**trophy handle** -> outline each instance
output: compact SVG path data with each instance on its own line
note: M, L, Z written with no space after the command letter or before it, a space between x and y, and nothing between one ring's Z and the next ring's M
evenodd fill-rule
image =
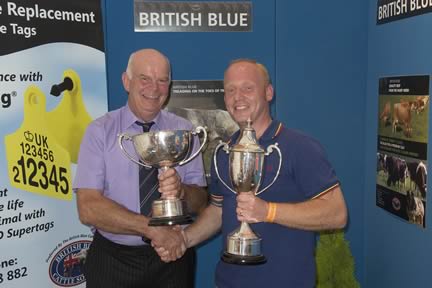
M192 155L188 158L179 162L178 165L182 165L185 164L190 161L198 155L198 152L199 154L206 143L207 139L207 132L205 128L201 126L197 126L199 127L196 127L195 131L192 132L192 135L196 135L203 131L204 135L204 140L203 140L201 145L197 151Z
M213 159L214 163L215 171L218 178L226 188L227 188L235 194L236 194L236 191L235 191L225 183L220 176L218 169L217 160L217 154L218 150L222 147L224 147L223 149L228 155L229 151L229 148L227 143L224 143L221 139L220 142L216 147L214 151Z
M132 139L133 138L129 135L125 133L122 133L118 135L118 142L123 153L133 162L139 165L143 166L147 168L152 168L152 166L145 165L144 163L138 161L131 156L126 150L123 145L123 139L131 141Z
M271 183L264 188L255 194L258 195L266 190L271 186L272 186L278 177L280 172L282 161L282 155L277 143L274 144L270 145L267 148L267 152L263 155L267 156L273 152L273 148L274 149L278 152L279 156L279 166L276 174L274 178Z

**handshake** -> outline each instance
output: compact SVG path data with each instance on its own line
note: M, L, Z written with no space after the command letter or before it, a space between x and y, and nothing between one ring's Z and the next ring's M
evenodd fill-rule
M221 209L209 204L209 211L203 213L206 217L210 217L211 221L205 223L212 223L205 230L201 227L197 229L194 223L184 231L181 226L177 225L172 227L166 226L153 227L151 238L151 244L160 257L162 261L167 262L174 261L182 257L186 249L197 244L206 239L219 230L221 225ZM276 214L276 205L273 203L269 203L261 199L250 192L242 192L237 197L237 205L236 212L238 221L248 223L273 222Z
M167 263L178 259L182 257L188 247L187 238L185 232L181 226L177 225L172 227L168 226L160 227L155 227L155 232L151 240L151 244L152 246L160 257L162 261Z

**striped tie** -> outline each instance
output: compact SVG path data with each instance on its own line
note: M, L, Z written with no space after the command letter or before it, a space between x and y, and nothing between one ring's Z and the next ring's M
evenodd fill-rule
M151 212L152 202L157 199L159 195L157 193L159 185L158 178L157 179L158 172L156 168L147 168L140 165L139 168L139 184L140 202L140 206L141 214L146 216L150 216ZM136 121L135 123L142 126L143 132L148 132L154 123L154 122L143 123Z

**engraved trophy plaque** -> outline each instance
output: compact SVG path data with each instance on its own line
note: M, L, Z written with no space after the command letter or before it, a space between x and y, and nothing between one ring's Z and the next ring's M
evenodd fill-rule
M240 134L236 144L231 147L226 143L222 142L215 148L214 157L215 172L221 183L234 193L251 192L257 195L268 189L276 180L279 174L282 162L282 155L277 143L268 146L266 152L257 142L255 131L251 125L251 121L247 120L247 125L241 128ZM222 260L227 263L245 265L253 265L265 263L266 259L261 250L261 238L257 234L253 232L249 224L243 221L240 226L228 235L226 244L227 247L222 256ZM274 148L279 154L279 166L276 175L270 184L260 191L258 189L261 183L264 158L272 153ZM226 184L220 177L217 162L217 151L221 148L229 155L229 174L233 189Z
M118 142L122 151L130 160L139 165L149 168L153 167L164 170L173 167L186 164L198 155L204 146L207 140L207 130L203 127L199 126L194 131L182 130L152 131L138 134L131 136L125 133L118 135ZM152 217L149 222L148 226L159 226L188 224L192 222L192 218L187 212L186 202L176 197L174 198L158 199L152 202ZM138 161L127 152L123 145L123 140L132 141L135 150L141 161ZM201 147L192 155L190 155L193 145L194 136L202 132L204 136Z

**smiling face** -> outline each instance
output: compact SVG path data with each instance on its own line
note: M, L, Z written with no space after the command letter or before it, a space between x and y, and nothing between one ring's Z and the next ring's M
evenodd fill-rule
M240 61L231 64L225 72L224 81L224 86L225 94L224 98L226 107L232 118L238 123L246 122L248 119L252 119L253 126L258 136L262 134L271 122L271 118L269 108L269 103L273 97L273 87L269 82L264 71L258 64L248 61Z
M161 109L167 98L169 93L170 77L170 66L167 58L157 51L152 49L143 49L132 54L128 66L127 71L123 73L122 77L123 85L128 94L128 104L132 112L140 119L147 122L154 119Z

